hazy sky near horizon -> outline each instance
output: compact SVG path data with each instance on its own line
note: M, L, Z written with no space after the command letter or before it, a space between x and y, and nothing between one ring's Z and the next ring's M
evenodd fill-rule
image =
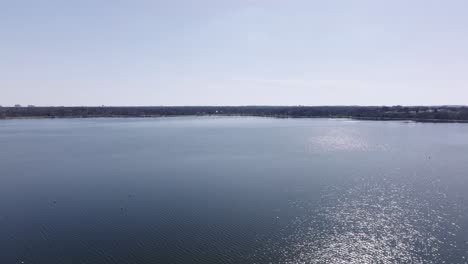
M0 105L26 104L43 105L362 105L397 105L468 104L468 0L320 0L256 1L188 0L130 0L126 1L110 0L0 0Z

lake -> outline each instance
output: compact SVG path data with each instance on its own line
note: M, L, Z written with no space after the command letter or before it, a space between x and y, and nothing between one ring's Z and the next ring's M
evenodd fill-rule
M0 263L50 264L57 263L368 263L468 263L468 124L439 124L389 121L358 121L342 119L284 119L249 117L174 117L170 118L125 118L0 120Z

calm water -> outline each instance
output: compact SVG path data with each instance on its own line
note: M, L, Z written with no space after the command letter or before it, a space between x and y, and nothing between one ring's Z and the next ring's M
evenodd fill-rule
M315 119L287 119L224 117L183 117L151 119L90 119L0 120L0 263L231 263L443 263L466 263L468 258L468 124L431 124Z

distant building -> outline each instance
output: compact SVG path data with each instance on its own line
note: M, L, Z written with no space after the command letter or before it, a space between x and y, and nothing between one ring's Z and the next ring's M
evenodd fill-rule
M14 107L21 107L21 105L19 104L15 104Z

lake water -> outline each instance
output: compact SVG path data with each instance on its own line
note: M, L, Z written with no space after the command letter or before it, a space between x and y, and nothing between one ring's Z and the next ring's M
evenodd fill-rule
M0 263L52 264L59 263L358 263L468 263L468 124L437 124L319 119L285 119L242 117L177 117L171 118L0 120Z

